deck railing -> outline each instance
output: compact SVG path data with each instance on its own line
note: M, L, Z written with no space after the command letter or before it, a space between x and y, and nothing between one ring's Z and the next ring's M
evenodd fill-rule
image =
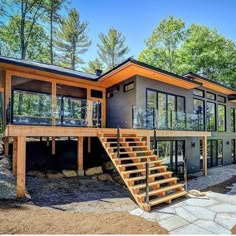
M12 101L9 102L8 110L9 118L8 123L14 124L29 125L53 125L62 126L85 127L101 127L101 106L100 102L91 101L91 100L62 96L56 96L56 108L52 110L52 99L51 95L47 94L31 92L21 91L15 90L13 92Z
M144 109L140 107L133 106L132 109L132 128L150 129L154 129L155 128L161 130L191 130L200 131L204 130L204 122L203 115L201 114L194 114L182 112L170 111L162 111L155 109Z

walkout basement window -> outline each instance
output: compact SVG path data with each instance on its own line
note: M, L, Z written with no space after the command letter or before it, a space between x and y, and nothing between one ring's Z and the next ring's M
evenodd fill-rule
M134 81L133 81L129 83L124 85L123 91L126 92L130 91L130 90L134 89Z
M201 97L204 97L204 91L199 89L194 89L193 91L193 95Z
M226 97L219 95L218 96L218 102L225 103L226 103Z
M214 93L208 92L207 91L206 97L207 95L207 99L216 100L216 95Z

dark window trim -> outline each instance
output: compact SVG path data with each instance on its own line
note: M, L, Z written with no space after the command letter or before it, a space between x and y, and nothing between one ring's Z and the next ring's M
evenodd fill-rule
M212 101L216 101L216 94L208 91L207 90L206 94L206 98ZM214 99L210 98L207 96L209 94L210 94L214 96Z
M146 88L146 110L148 107L147 100L147 96L148 90L153 91L159 93L162 93L167 95L166 98L166 111L167 109L168 94L169 95L175 96L175 102L176 104L175 111L177 111L177 97L180 97L184 99L184 114L186 111L186 97L181 95L172 94L172 93L165 92L158 90L150 88ZM157 95L157 106L158 104L158 94ZM158 110L158 107L157 108Z
M205 91L200 89L194 89L193 90L193 95L199 97L204 98L205 96ZM202 97L201 95L194 94L194 92L195 90L198 91L202 92L203 93Z
M226 97L221 95L217 95L217 101L221 103L226 103ZM219 97L223 98L225 100L222 102L223 101L219 101Z
M123 92L128 92L134 89L135 89L135 85L134 81L132 81L123 85ZM133 87L130 89L128 90L126 89L129 85L133 84Z

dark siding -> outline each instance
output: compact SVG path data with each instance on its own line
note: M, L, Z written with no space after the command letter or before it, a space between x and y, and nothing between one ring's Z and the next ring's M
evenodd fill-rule
M136 101L136 79L137 78L133 77L119 84L120 88L120 90L114 93L114 96L110 98L107 98L107 127L109 128L113 128L119 126L122 128L131 128L132 126L132 105L135 105ZM130 90L131 91L125 92L123 90L123 86L128 83L134 81L134 89Z

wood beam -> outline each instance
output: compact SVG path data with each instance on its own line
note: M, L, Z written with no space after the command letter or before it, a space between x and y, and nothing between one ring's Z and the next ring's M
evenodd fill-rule
M83 170L83 137L78 137L77 153L77 166L78 168L76 169L80 170L78 171Z
M21 136L19 136L17 142L16 148L17 162L17 194L17 198L21 198L25 197L26 179L25 181L26 171L26 138Z
M55 155L56 153L56 144L55 137L52 137L52 155Z
M207 137L205 136L204 135L202 140L203 148L203 175L206 176L207 176Z
M4 155L7 157L9 154L9 137L4 137Z
M17 174L17 141L18 141L17 137L14 137L13 140L13 152L12 163L12 167L13 175L16 176Z

